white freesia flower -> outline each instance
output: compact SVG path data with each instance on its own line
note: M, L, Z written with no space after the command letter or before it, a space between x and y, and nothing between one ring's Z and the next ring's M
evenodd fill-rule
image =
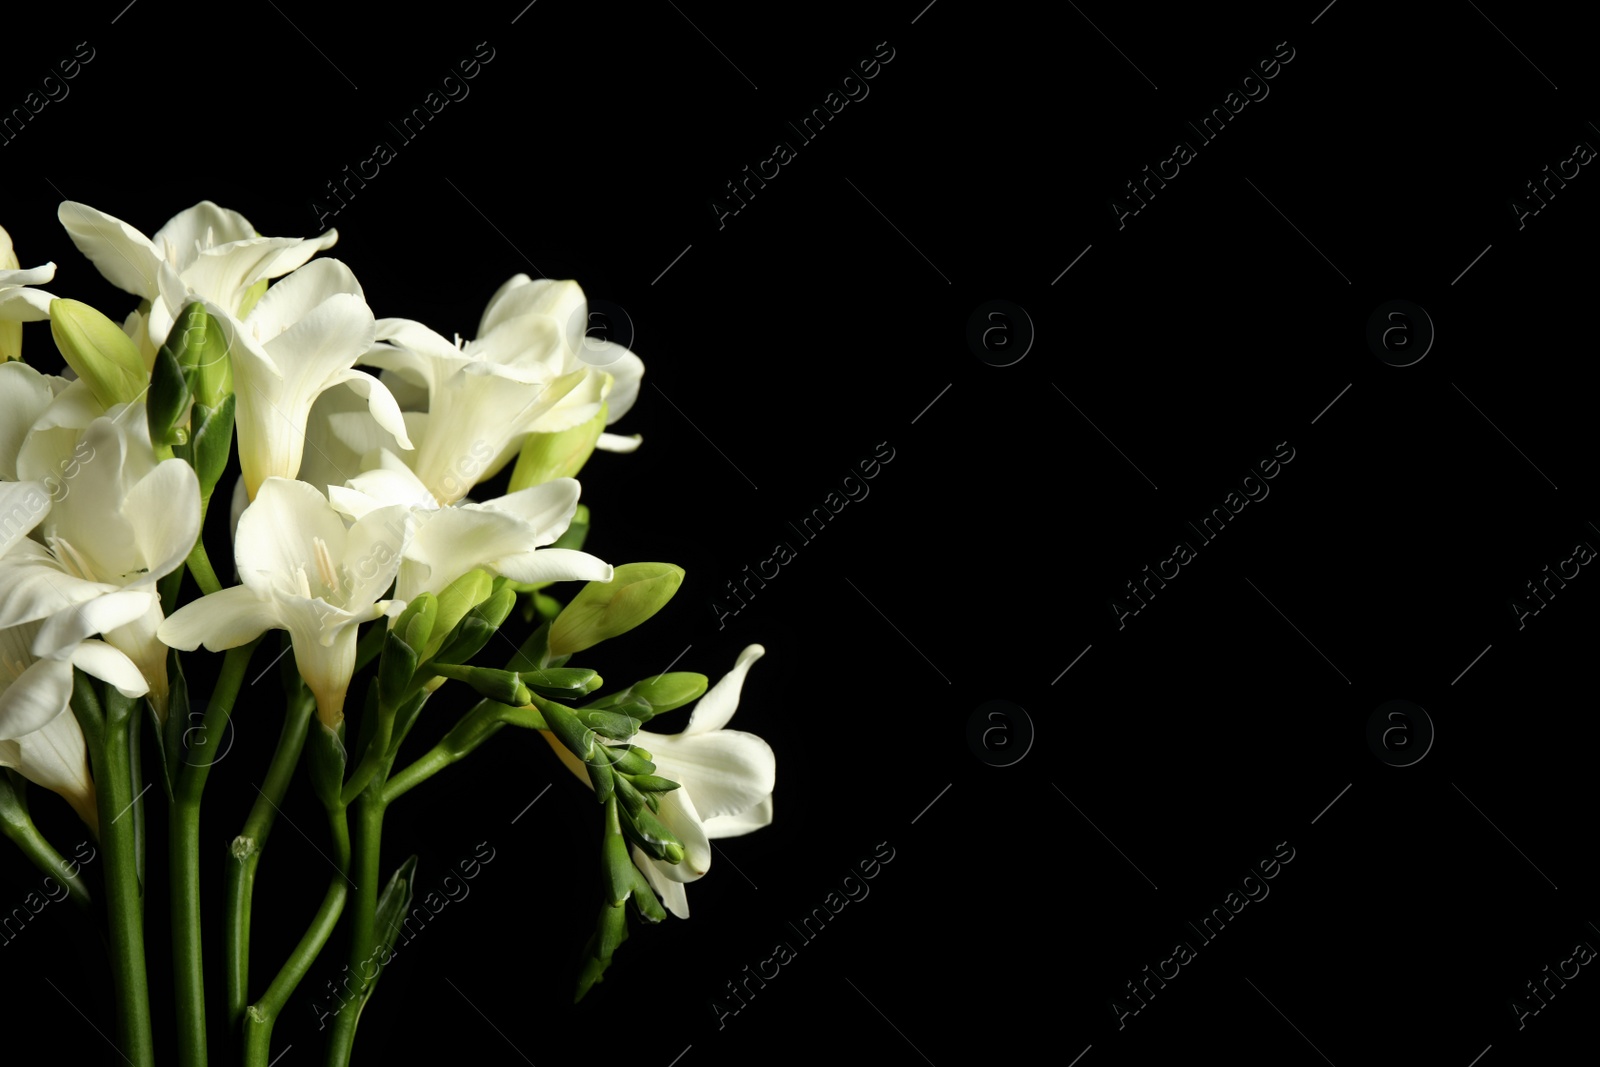
M636 397L643 366L637 356L618 345L586 338L586 301L577 283L515 276L492 297L481 320L477 340L449 341L424 325L405 319L379 319L376 337L382 343L364 360L427 392L427 412L408 412L407 424L414 428L418 444L408 463L442 505L462 499L476 483L494 474L514 455L528 432L558 432L592 419L607 402L609 423L623 416Z
M525 583L570 580L611 582L613 566L586 552L547 547L565 532L575 512L581 491L576 479L560 479L484 502L441 507L421 480L392 453L382 451L380 468L351 477L347 487L331 486L328 494L334 507L356 520L383 506L402 505L409 509L414 526L398 575L395 599L408 602L423 592L439 594L458 577L477 567Z
M245 644L273 627L290 633L299 672L317 699L319 721L332 729L343 719L343 705L354 668L359 625L404 605L380 599L394 580L404 550L408 524L407 509L397 505L370 510L349 528L321 493L305 482L269 477L240 518L235 540L236 565L243 584L207 595L174 612L158 629L160 641L187 652L202 644L215 652Z
M149 340L147 358L165 341L179 312L197 298L213 303L230 316L243 317L252 285L291 272L337 241L336 229L311 239L260 237L244 216L205 200L171 218L151 239L123 221L84 204L68 201L61 204L57 215L74 243L116 287L151 302L145 325Z
M41 621L32 645L35 656L59 656L97 632L139 666L148 683L152 705L164 717L167 691L165 652L153 634L162 617L156 581L175 570L189 554L200 532L199 485L193 469L181 459L157 461L148 436L143 405L136 403L91 421L71 459L40 469L45 457L25 449L19 458L19 476L43 486L56 479L51 505L35 531L38 540L18 540L0 560L0 628Z
M233 366L240 465L248 495L253 499L261 484L269 477L293 478L298 474L306 444L306 427L313 403L325 391L343 383L365 398L372 418L404 448L412 448L400 408L387 387L371 374L351 368L373 345L375 321L358 282L342 262L325 258L304 266L270 288L241 322L219 316L228 338Z
M678 865L657 861L634 846L633 858L666 907L681 919L690 916L684 885L705 876L712 861L710 840L752 833L772 822L776 759L768 743L755 734L723 729L737 709L748 668L766 651L760 644L749 645L741 652L733 669L701 696L683 732L667 736L640 730L630 741L651 753L659 775L680 782L680 788L661 795L658 818L683 844L685 857ZM547 730L544 736L571 771L587 782L587 769Z
M20 358L21 322L48 319L51 294L31 287L53 280L56 264L48 263L40 267L23 270L15 254L10 236L4 228L0 226L0 361Z
M74 666L111 683L126 697L144 696L147 683L136 665L120 652L103 642L87 640L42 660L30 651L40 624L32 623L0 630L0 767L14 767L28 780L63 796L88 826L97 830L96 796L88 765L85 741L70 706Z

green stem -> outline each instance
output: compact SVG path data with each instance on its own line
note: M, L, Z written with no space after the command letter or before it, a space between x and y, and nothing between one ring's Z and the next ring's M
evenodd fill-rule
M305 744L309 723L316 704L309 692L303 691L289 705L282 730L264 782L240 833L231 844L232 863L228 864L226 882L226 921L225 938L228 1017L231 1028L238 1026L248 1000L250 927L254 879L264 846Z
M351 911L350 970L359 977L372 955L376 939L375 918L380 886L380 854L382 823L385 810L383 795L384 777L380 773L354 803L353 857L351 879L354 889L354 898ZM358 1003L338 1014L330 1037L327 1064L331 1067L348 1067L359 1016L370 990L362 988Z
M103 710L94 685L81 671L75 671L72 704L85 734L97 793L100 839L105 855L104 877L107 908L110 959L117 1006L117 1048L133 1067L155 1067L143 933L143 905L132 822L120 819L137 800L133 793L129 758L130 704L114 701Z
M214 571L205 549L202 535L198 537L186 561L187 567L193 575L203 594L207 595L221 591L222 587Z
M246 1067L268 1067L272 1030L282 1008L306 974L336 928L348 896L348 880L344 872L349 866L351 851L345 807L339 806L328 811L340 873L333 878L309 927L262 997L245 1010L243 1019Z
M169 816L170 886L174 977L179 1049L178 1061L181 1067L204 1067L207 1061L206 1013L201 930L200 867L199 847L201 799L211 766L208 753L206 762L182 763ZM202 736L209 739L222 737L252 654L261 638L227 651L215 689L202 720Z
M28 811L20 782L14 786L7 773L0 773L0 832L13 841L40 871L65 885L74 903L87 910L91 900L89 889L81 877L71 871L79 866L75 863L70 863L49 843L35 826Z
M513 708L490 700L482 700L430 750L388 780L383 792L384 804L389 804L435 774L468 755L508 723L535 729L544 729L542 717L532 708Z

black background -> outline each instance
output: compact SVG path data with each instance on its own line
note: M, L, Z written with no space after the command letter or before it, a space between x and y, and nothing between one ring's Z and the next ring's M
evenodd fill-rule
M538 737L506 734L390 811L385 869L417 852L422 890L487 841L496 859L396 958L361 1023L358 1063L389 1054L542 1065L599 1056L690 1066L767 1057L945 1064L1028 1050L1089 1067L1203 1053L1284 1063L1542 1063L1587 1034L1600 982L1586 968L1520 1029L1510 1002L1583 940L1600 944L1593 872L1593 607L1587 567L1519 630L1512 597L1599 533L1590 438L1595 180L1586 167L1520 228L1511 200L1597 132L1588 42L1567 10L1449 3L1414 12L1357 0L1226 9L962 4L582 5L559 0L335 18L330 5L267 3L242 18L142 0L79 9L17 39L0 80L0 107L13 108L85 39L95 57L0 153L0 215L25 266L55 260L54 290L122 315L130 304L75 252L54 219L61 198L88 202L148 232L202 198L241 210L264 235L316 233L325 188L389 141L396 156L327 219L375 311L471 336L486 298L513 272L572 279L625 314L648 372L637 407L613 430L645 436L633 456L597 455L582 475L602 558L673 560L689 575L668 611L585 662L619 683L677 665L718 677L747 642L766 645L733 726L762 734L779 756L775 824L720 846L710 876L688 888L693 918L633 931L603 984L574 1008L570 988L595 905L596 810ZM10 1026L70 1035L75 1058L121 1062L73 1009L110 1031L109 989L95 936L56 904L0 954ZM256 986L303 929L328 876L322 820L302 779L275 830L257 887ZM208 917L219 915L224 850L253 798L282 710L273 672L248 689L207 795ZM1368 315L1395 298L1425 307L1438 336L1421 363L1389 366L1365 342ZM1425 707L1437 737L1420 763L1388 767L1366 743L1368 716L1391 698ZM1035 737L1021 762L994 768L968 744L968 718L990 698L1023 706ZM331 949L289 1006L273 1043L287 1067L321 1057L312 994L338 972ZM1186 531L1284 441L1295 457L1210 545ZM1295 857L1212 945L1189 930L1283 842ZM895 857L810 945L790 930L883 842ZM1292 47L1294 57L1209 145L1188 129L1258 64ZM390 128L483 43L494 57L410 144ZM789 530L880 446L895 457L809 545ZM894 56L811 144L789 129L881 45ZM1182 138L1197 157L1120 227L1111 201ZM1121 628L1111 601L1184 539L1198 556ZM1120 1029L1112 1003L1184 939L1198 956ZM783 540L798 556L721 626L711 601ZM721 1023L711 1002L782 939L797 957ZM1009 322L994 367L967 343L969 316L990 299L1026 309ZM796 157L727 218L711 205L781 140ZM152 986L165 1005L164 884L152 871ZM0 861L0 902L20 902L39 877L12 853ZM441 694L416 733L427 744L463 706ZM65 848L80 828L38 797L41 824ZM47 363L48 331L28 329L34 362Z

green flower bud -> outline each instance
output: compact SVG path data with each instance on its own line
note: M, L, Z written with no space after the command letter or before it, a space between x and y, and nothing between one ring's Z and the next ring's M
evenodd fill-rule
M684 569L668 563L634 563L615 567L612 582L589 582L573 599L552 624L548 645L553 656L569 655L631 630L658 612L676 593L683 580Z
M483 569L474 569L456 579L438 595L437 613L431 637L431 646L423 655L424 659L431 658L459 623L475 607L490 597L494 590L493 580Z
M484 698L514 707L530 704L533 697L515 672L498 669L437 663L432 668L438 675L467 683Z
M508 493L546 483L558 478L575 477L593 452L596 443L605 426L606 406L602 404L600 412L587 422L560 432L534 432L527 435L508 485Z
M653 774L657 767L650 761L648 753L634 745L620 745L618 746L603 746L602 750L619 773L635 777L646 776Z
M438 598L427 592L423 592L410 602L391 627L391 633L395 634L419 656L427 647L438 617Z
M570 700L585 694L587 685L597 676L593 670L582 668L546 668L520 671L522 681L536 693L549 699Z
M581 709L575 713L580 722L601 736L615 740L626 740L636 734L640 725L639 720L612 712Z
M378 669L379 693L383 704L392 708L401 702L411 685L419 660L416 652L399 636L398 628L387 631Z
M681 842L656 817L651 811L645 809L635 813L631 811L623 822L623 832L653 858L675 864L682 861L684 852Z
M229 342L221 323L207 313L199 301L187 306L177 319L161 351L170 352L181 369L186 383L198 404L211 409L220 407L224 399L234 392Z
M680 783L653 774L640 774L632 777L632 784L641 791L658 793L671 791L680 787Z
M655 715L674 710L699 698L708 688L708 678L704 675L691 672L674 672L648 678L592 703L588 707L597 710L614 710L647 722Z
M90 306L77 301L57 298L50 303L51 331L58 348L72 370L86 383L97 400L105 407L132 402L141 397L150 380L137 346L118 325Z
M493 578L492 591L488 597L472 609L471 614L487 623L493 629L499 629L514 608L516 601L516 591L510 581L502 577Z

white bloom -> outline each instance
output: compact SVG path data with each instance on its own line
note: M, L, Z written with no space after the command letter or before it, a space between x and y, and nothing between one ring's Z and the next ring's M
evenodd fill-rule
M148 682L153 706L164 716L167 687L164 650L153 636L162 614L155 582L175 570L189 554L200 532L199 485L193 469L180 459L157 462L148 436L143 405L135 403L93 420L83 434L74 458L40 470L41 457L25 449L19 459L18 475L41 486L56 478L50 506L35 530L38 540L19 539L0 560L0 628L42 621L32 644L35 656L59 656L97 632L137 664Z
M261 484L269 477L294 478L298 473L306 444L307 423L314 401L325 391L343 383L365 398L372 418L407 450L412 447L399 406L390 392L375 376L351 368L373 346L374 318L359 284L345 264L326 258L304 266L269 289L242 322L219 317L228 336L234 376L239 457L247 493L253 499Z
M348 528L323 495L305 482L269 477L239 519L235 543L236 565L243 584L202 597L175 612L158 628L159 639L176 649L192 650L202 644L215 652L245 644L272 627L289 631L299 672L317 699L319 720L332 729L343 719L343 704L354 668L358 626L404 605L379 600L394 580L405 545L408 519L404 506L378 508L365 514Z
M48 263L41 267L23 270L14 252L11 238L4 228L0 226L0 361L20 358L21 322L48 319L51 294L30 287L53 280L56 264Z
M335 508L356 520L380 507L399 504L409 509L414 527L398 575L395 599L408 602L425 591L437 595L456 579L477 567L525 583L570 580L611 582L613 566L581 550L546 548L564 533L576 510L581 487L575 479L560 479L484 502L441 507L425 485L391 452L380 453L381 467L350 478L348 487L330 486L329 497Z
M176 317L188 303L199 298L214 304L229 316L239 317L253 284L289 273L338 240L336 229L312 239L260 237L244 216L205 200L173 217L151 239L123 221L84 204L68 201L61 204L57 215L74 243L114 285L151 303L146 322L150 357L166 339Z
M427 411L408 413L407 424L415 429L418 446L407 462L442 505L461 499L478 482L493 475L514 455L528 432L559 432L594 418L604 401L608 406L608 423L621 417L634 402L644 364L623 346L586 338L587 304L577 283L515 276L490 299L474 341L448 340L418 322L402 319L379 319L376 337L383 343L364 360L427 392Z
M768 743L755 734L723 729L737 709L747 670L766 650L754 643L741 652L733 669L701 696L683 732L667 736L640 730L630 741L651 753L659 775L680 782L680 788L661 795L658 818L681 841L686 855L678 865L657 861L634 846L633 858L669 911L681 918L690 916L684 885L705 876L712 862L710 840L752 833L772 822L776 759ZM544 736L571 771L587 782L587 768L547 731Z
M27 780L62 795L90 828L97 828L95 788L90 776L85 741L70 706L74 666L112 683L124 696L135 697L146 694L145 680L134 663L117 650L99 641L84 641L49 658L37 659L30 650L40 624L34 623L0 630L0 767L15 767Z

